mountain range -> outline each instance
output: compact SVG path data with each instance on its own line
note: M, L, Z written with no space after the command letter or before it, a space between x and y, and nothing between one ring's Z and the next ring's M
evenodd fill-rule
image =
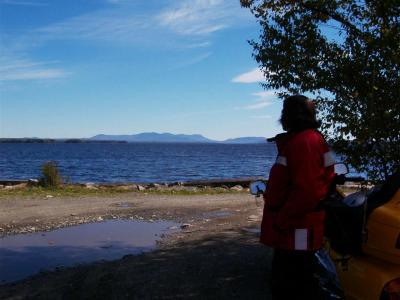
M115 141L138 142L155 142L164 143L168 142L175 143L219 143L238 144L242 144L265 143L265 137L244 137L229 139L222 141L218 141L207 138L199 134L188 135L184 134L159 133L151 132L146 132L148 133L143 133L128 135L110 135L100 134L89 138L89 140L96 141Z

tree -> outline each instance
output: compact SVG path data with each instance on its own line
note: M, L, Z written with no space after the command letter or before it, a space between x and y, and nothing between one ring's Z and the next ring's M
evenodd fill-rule
M254 50L253 55L264 73L266 80L262 85L267 89L281 90L280 97L290 94L307 94L316 99L322 121L322 129L336 152L340 155L357 170L368 174L371 179L380 180L387 178L400 164L400 23L400 0L377 0L373 1L343 0L330 1L318 0L311 1L298 0L241 0L242 6L248 7L255 16L262 28L259 41L249 41Z

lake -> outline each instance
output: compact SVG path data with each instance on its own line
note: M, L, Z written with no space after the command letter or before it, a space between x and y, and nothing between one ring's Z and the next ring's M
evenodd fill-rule
M0 144L0 179L21 179L38 178L41 174L41 166L44 162L52 160L57 162L62 176L66 178L71 182L92 182L96 183L109 182L167 182L240 178L258 176L266 177L276 157L275 145L271 143L259 144L243 144L151 143L90 143L70 144L66 143L38 144L29 143L15 144Z

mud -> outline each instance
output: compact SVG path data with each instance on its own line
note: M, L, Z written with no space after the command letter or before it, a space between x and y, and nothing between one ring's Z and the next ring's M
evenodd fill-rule
M106 197L97 197L89 196L77 198L8 198L0 200L0 228L2 236L24 233L53 230L74 225L115 219L128 220L144 220L150 222L161 220L168 220L181 224L181 230L162 236L155 251L134 255L127 255L116 261L101 261L70 268L59 268L54 271L41 273L30 278L15 283L2 285L0 291L0 299L217 299L269 299L268 285L271 251L258 243L258 231L263 207L256 205L253 197L244 193L208 195L173 196L135 193L128 193Z

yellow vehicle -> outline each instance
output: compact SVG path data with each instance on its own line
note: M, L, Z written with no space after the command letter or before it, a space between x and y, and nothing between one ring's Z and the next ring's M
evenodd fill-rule
M345 197L339 190L326 206L327 220L326 226L327 244L326 248L335 264L338 275L347 300L400 300L400 171L393 175L380 187L351 194ZM250 192L258 198L266 189L266 184L260 180L250 184ZM342 178L346 180L343 173Z
M359 244L359 251L352 251L348 249L340 254L331 246L327 247L334 262L347 300L400 300L400 172L392 176L379 190L366 197L366 201L364 205L364 218L362 226L362 238ZM368 209L368 205L373 207ZM349 254L344 252L354 252Z

